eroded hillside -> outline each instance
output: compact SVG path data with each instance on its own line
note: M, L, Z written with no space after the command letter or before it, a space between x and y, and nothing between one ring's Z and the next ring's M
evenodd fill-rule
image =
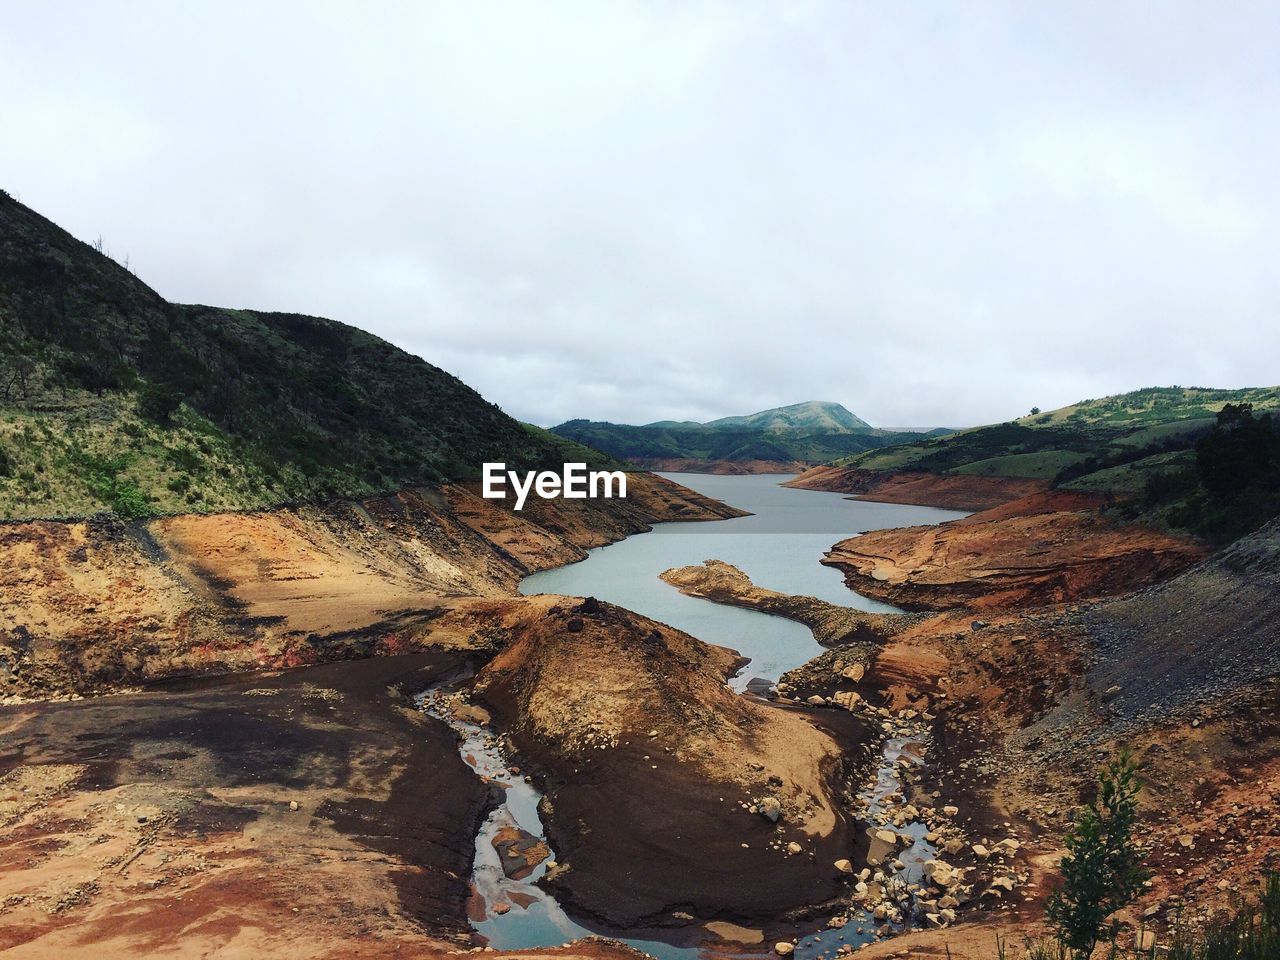
M417 488L392 496L233 514L179 516L129 523L105 518L70 522L38 521L0 525L0 589L6 601L0 613L0 682L5 696L41 697L58 692L103 690L178 675L296 665L409 649L422 630L449 608L511 594L520 578L532 571L581 559L586 548L621 538L663 520L712 519L737 513L659 478L633 474L629 499L606 509L591 501L540 501L538 509L518 514L459 486Z

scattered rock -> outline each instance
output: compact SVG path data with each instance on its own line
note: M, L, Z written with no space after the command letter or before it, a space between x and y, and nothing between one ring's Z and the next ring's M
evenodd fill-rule
M780 801L776 797L770 796L766 796L757 803L757 809L760 814L775 823L780 819L782 809Z

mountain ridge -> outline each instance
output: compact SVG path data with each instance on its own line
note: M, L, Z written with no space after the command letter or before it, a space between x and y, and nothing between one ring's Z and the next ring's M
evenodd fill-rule
M828 401L803 401L798 403L770 408L745 415L726 416L708 421L657 421L640 425L647 428L679 429L684 428L755 428L771 432L784 432L794 430L811 430L817 432L830 432L874 430L872 426L839 403Z
M944 429L916 432L889 431L875 428L838 403L827 401L807 401L739 416L724 417L702 423L694 421L659 421L638 425L576 419L551 427L552 432L595 448L648 469L671 469L673 465L697 472L793 472L799 468L909 440L948 432Z

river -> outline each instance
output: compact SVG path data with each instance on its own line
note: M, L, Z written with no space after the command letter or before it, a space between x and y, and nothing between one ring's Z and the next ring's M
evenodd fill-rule
M649 532L592 551L583 562L529 576L520 587L525 595L547 593L596 597L625 607L688 632L702 640L731 647L752 660L733 682L740 691L752 677L771 681L823 651L804 625L751 610L685 596L657 578L666 569L719 558L740 568L761 586L873 611L893 612L894 608L849 591L840 572L820 565L819 558L838 540L875 529L944 522L965 514L927 507L848 500L844 495L786 488L778 485L788 477L773 475L729 476L662 474L698 492L751 512L750 516L725 521L664 523ZM536 789L509 765L498 740L489 730L453 716L446 689L426 692L422 706L451 725L460 736L460 752L479 774L506 786L506 797L478 832L473 882L485 908L472 925L494 948L511 950L549 946L601 932L621 939L661 960L695 960L709 952L701 947L627 938L614 931L594 931L570 919L551 895L536 885L546 865L519 881L505 877L492 843L497 832L513 825L537 837L543 836ZM881 768L861 795L868 815L880 810L882 798L898 787L896 765L919 754L902 748L916 742L908 736L887 740ZM831 957L839 947L871 939L860 925L841 930L821 930L801 939L794 954L800 960ZM902 854L905 878L915 879L933 849L922 840ZM502 903L505 913L494 913L493 905ZM764 945L736 953L764 951Z

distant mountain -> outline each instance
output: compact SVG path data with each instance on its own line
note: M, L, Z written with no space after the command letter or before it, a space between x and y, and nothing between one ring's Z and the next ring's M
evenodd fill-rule
M873 429L868 423L855 415L838 403L818 401L808 401L787 406L769 409L745 416L731 416L709 422L706 426L716 428L755 428L770 432L785 432L800 431L808 433L832 433L869 431Z
M692 421L659 421L639 426L573 419L552 428L552 432L650 469L711 470L715 472L790 471L898 443L948 432L944 430L903 432L878 430L836 402L809 401L741 416L730 416L704 423Z
M689 421L659 421L642 425L646 428L669 429L748 429L777 432L834 433L868 431L875 429L838 403L819 401L808 401L786 406L768 409L744 416L731 416L705 422Z
M84 515L109 510L121 515L244 508L296 500L384 492L415 483L474 477L484 461L501 460L521 469L558 465L568 459L602 463L614 461L510 417L454 376L362 330L320 317L169 303L122 266L0 190L0 517Z

